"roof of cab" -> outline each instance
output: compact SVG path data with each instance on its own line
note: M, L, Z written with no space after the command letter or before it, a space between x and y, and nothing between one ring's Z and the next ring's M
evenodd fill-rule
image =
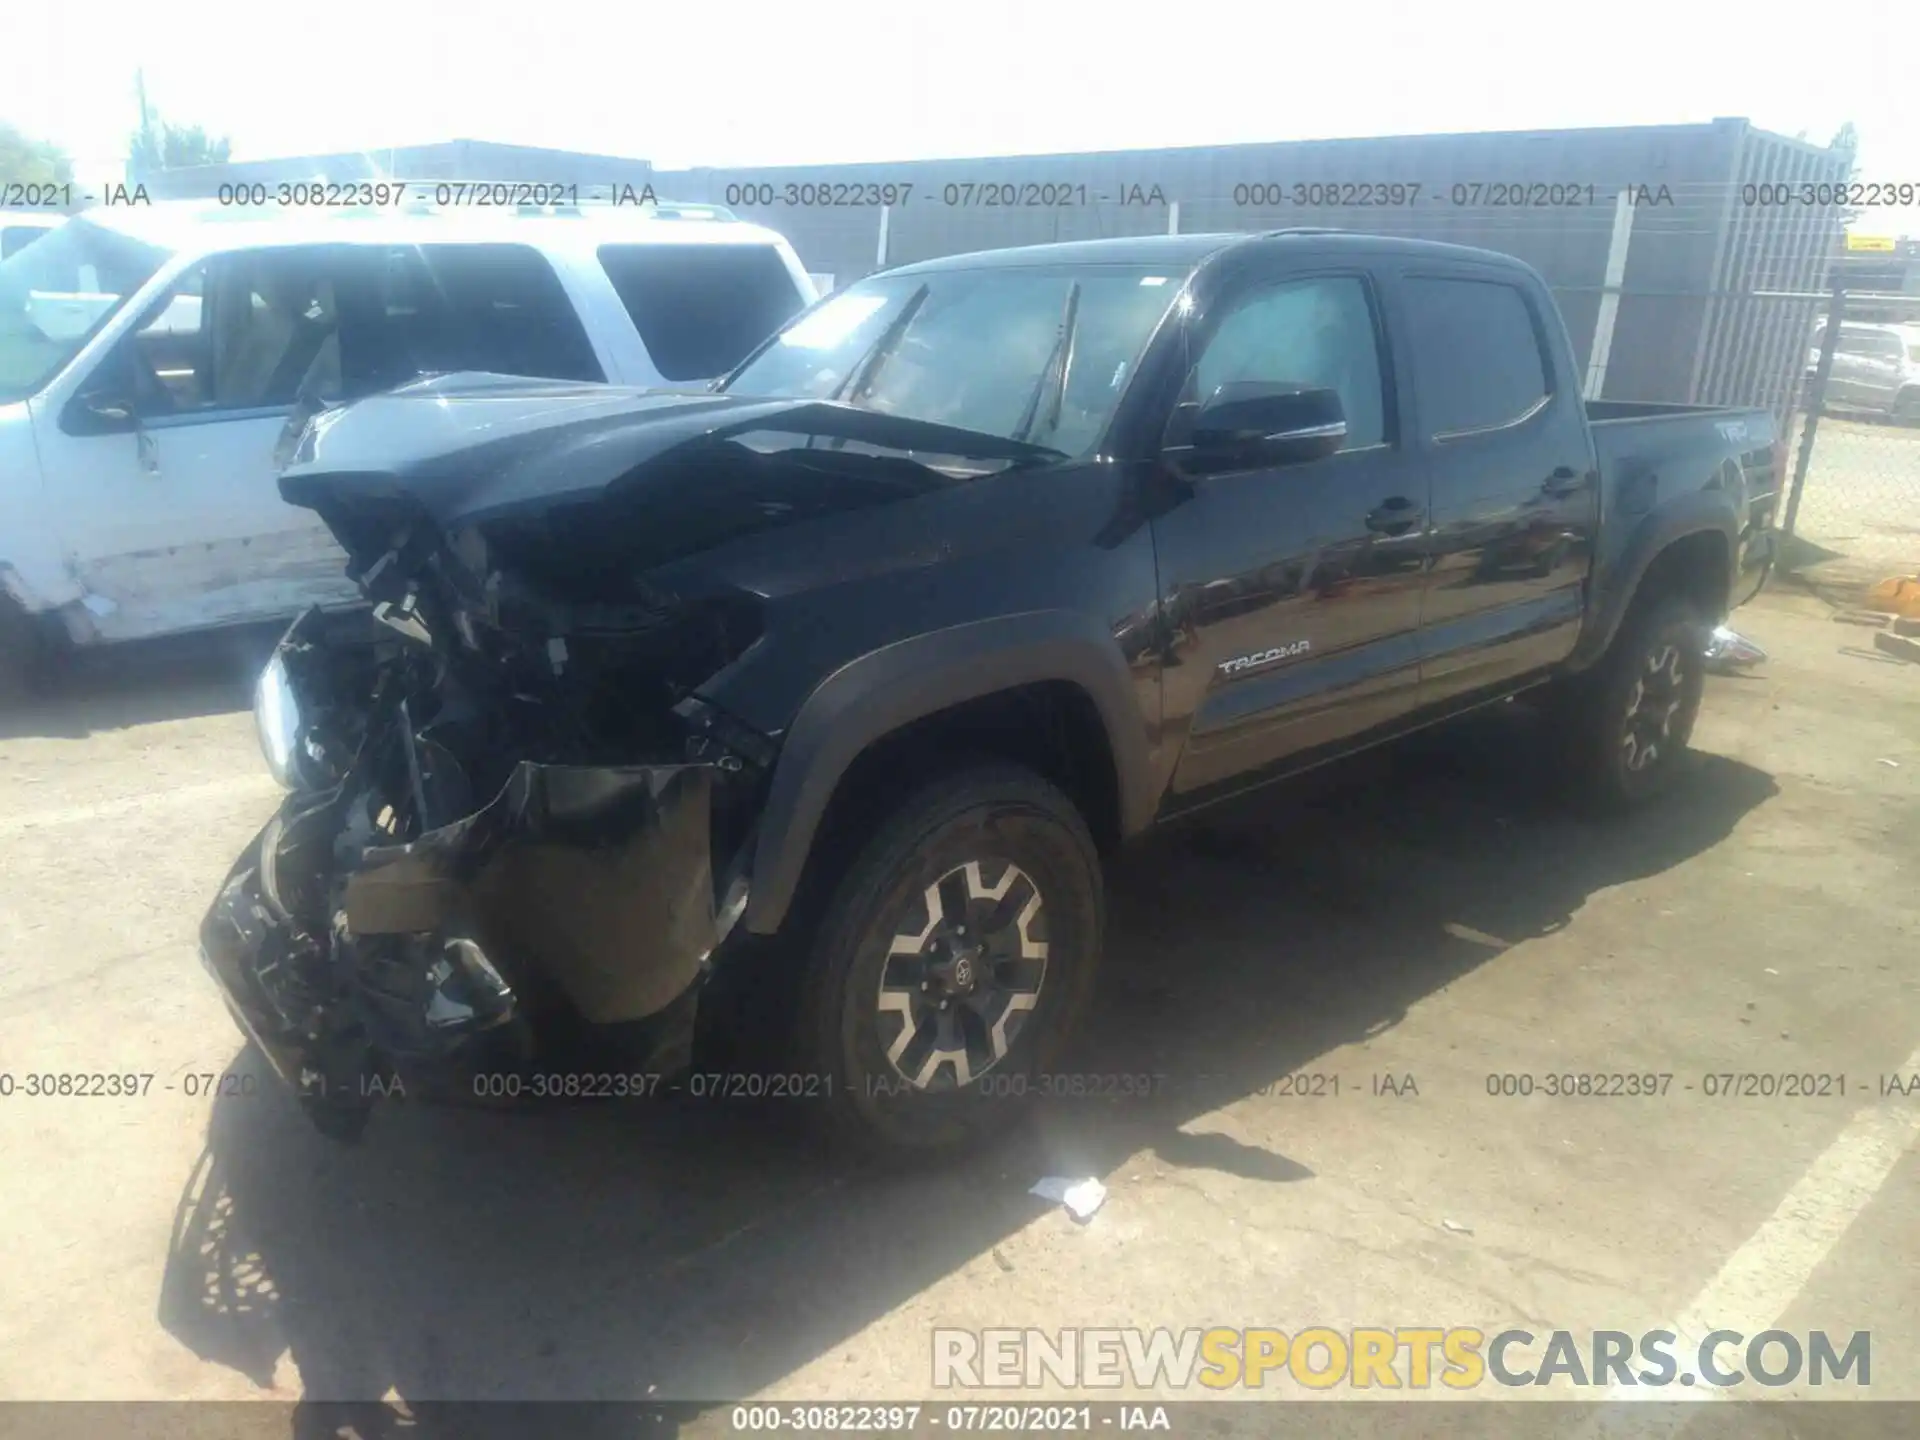
M900 266L888 273L899 274L929 273L944 270L1055 265L1161 265L1183 269L1194 267L1212 256L1231 249L1303 246L1309 245L1374 254L1408 254L1520 266L1522 262L1497 252L1433 241L1383 236L1318 227L1264 231L1138 236L1051 243L946 256Z
M298 244L369 243L383 245L516 242L556 247L618 243L774 244L783 241L778 232L735 218L721 207L660 202L658 206L584 204L576 210L527 211L508 207L474 206L394 207L315 207L222 205L204 200L171 200L95 207L80 213L88 220L166 248L206 254Z

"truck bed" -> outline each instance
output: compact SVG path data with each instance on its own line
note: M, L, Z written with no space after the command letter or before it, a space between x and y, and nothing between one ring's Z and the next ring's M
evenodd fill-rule
M1776 419L1769 410L1627 401L1587 401L1586 406L1601 479L1604 516L1601 567L1604 571L1609 547L1625 544L1634 526L1610 522L1654 510L1665 498L1685 492L1727 487L1731 476L1729 461L1737 465L1744 496L1735 502L1744 524L1737 543L1732 604L1742 604L1761 588L1774 555L1773 523L1784 476L1785 457Z

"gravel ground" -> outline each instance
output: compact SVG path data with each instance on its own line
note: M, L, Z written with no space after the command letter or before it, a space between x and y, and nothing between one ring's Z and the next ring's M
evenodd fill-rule
M1542 783L1536 721L1511 706L1158 839L1115 869L1111 953L1075 1073L1154 1076L1147 1098L1065 1097L986 1157L916 1174L834 1168L794 1110L656 1104L504 1116L392 1106L355 1150L313 1135L247 1055L192 953L193 926L227 862L274 805L244 710L247 648L93 668L42 708L0 716L0 1072L150 1072L139 1098L0 1098L0 1399L926 1398L933 1326L1420 1326L1643 1331L1683 1316L1737 1330L1872 1330L1873 1396L1920 1400L1920 1099L1879 1094L1879 1076L1919 1072L1920 669L1887 660L1809 595L1766 594L1739 621L1773 656L1755 676L1711 682L1691 784L1660 810L1604 826L1561 814ZM1574 1072L1670 1073L1664 1096L1566 1099L1490 1096L1488 1076ZM1709 1096L1707 1075L1742 1072L1844 1075L1847 1092L1808 1099ZM1100 1175L1111 1194L1087 1225L1026 1193L1041 1174Z

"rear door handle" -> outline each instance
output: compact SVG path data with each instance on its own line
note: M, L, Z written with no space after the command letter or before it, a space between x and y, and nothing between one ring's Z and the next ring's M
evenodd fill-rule
M1587 477L1566 466L1561 466L1554 470L1543 483L1542 490L1547 496L1558 498L1573 494L1587 487Z
M1367 513L1364 523L1370 531L1395 536L1404 534L1416 527L1424 517L1424 511L1403 497L1396 497L1383 503Z

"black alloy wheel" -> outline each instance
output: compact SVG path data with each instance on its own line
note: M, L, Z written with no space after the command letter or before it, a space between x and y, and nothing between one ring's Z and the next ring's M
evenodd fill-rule
M1104 907L1100 862L1086 825L1069 798L1038 775L1005 763L983 763L933 781L903 801L877 828L835 883L804 976L797 1050L836 1134L862 1148L932 1152L1007 1133L1042 1088L1035 1077L1055 1064L1085 1005L1101 949Z
M1603 661L1563 690L1554 716L1567 750L1571 778L1590 807L1609 812L1630 809L1664 794L1684 771L1690 759L1690 740L1704 693L1708 628L1685 597L1668 595L1635 606Z

